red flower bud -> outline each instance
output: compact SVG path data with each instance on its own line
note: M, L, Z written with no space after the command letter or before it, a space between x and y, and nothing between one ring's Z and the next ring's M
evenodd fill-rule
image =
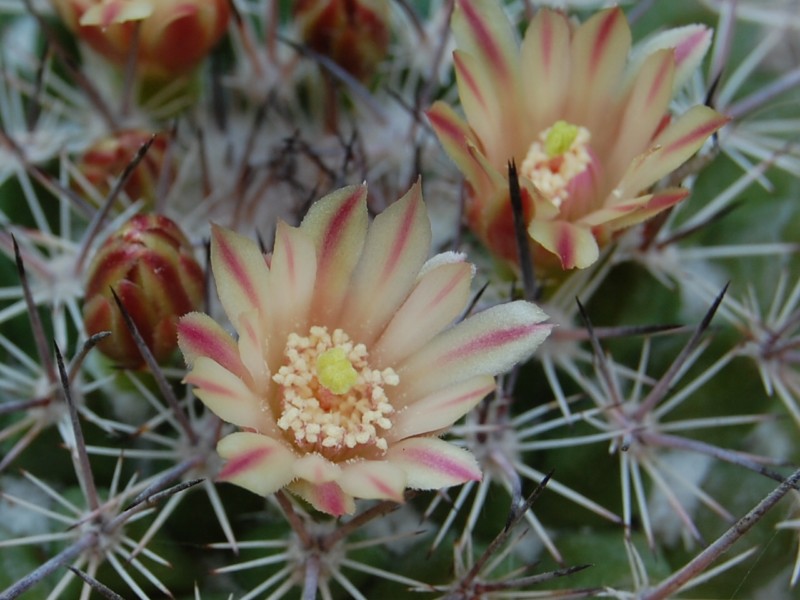
M110 192L111 185L132 161L141 147L152 138L152 133L141 130L126 130L101 139L88 148L77 162L78 169L95 188L104 196ZM168 142L166 136L156 136L147 152L128 179L123 189L132 201L143 199L148 207L154 206L156 189L165 168L172 170L170 165L164 163Z
M112 288L117 295L158 362L165 362L177 347L176 324L179 317L200 307L204 293L204 277L202 269L193 257L190 243L174 222L162 215L136 215L110 237L102 246L90 266L83 313L86 332L91 335L104 331L111 331L112 335L99 343L99 350L125 368L138 368L144 364L140 352L112 296Z
M331 59L359 80L365 80L373 74L376 67L386 55L390 39L389 18L389 5L387 0L295 0L292 10L303 40L311 49Z
M133 48L138 26L137 66L140 74L165 78L186 72L196 66L218 42L225 33L230 15L229 0L54 0L55 7L68 27L96 51L111 61L121 65L126 63Z

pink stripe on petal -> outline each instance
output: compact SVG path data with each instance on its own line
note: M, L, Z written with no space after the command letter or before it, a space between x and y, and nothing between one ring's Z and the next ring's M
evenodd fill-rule
M407 476L407 486L413 489L438 489L471 481L479 481L482 476L478 463L470 452L434 437L414 437L402 441L392 446L387 454L388 461L404 470Z
M334 482L330 482L314 486L315 507L322 511L334 516L342 516L350 511L342 491L338 485Z
M498 72L502 76L508 76L506 67L505 58L501 49L497 44L491 31L486 25L483 15L478 12L471 2L462 1L459 5L475 38L478 45L485 54L490 64L486 65L489 68Z
M216 322L206 315L198 313L191 313L181 318L177 326L179 343L182 350L192 362L196 356L205 356L213 360L232 372L241 373L241 363L235 343L232 338L223 331Z
M665 84L671 82L671 78L670 76L673 71L673 66L670 61L663 61L659 68L659 72L652 82L647 97L647 104L649 105L658 99L659 95L663 90Z
M212 235L224 267L235 280L240 288L245 294L248 300L253 307L258 306L258 295L254 283L249 276L247 268L241 261L239 256L224 235L220 235L220 229L214 228Z
M408 203L408 207L404 214L390 253L381 275L381 283L385 283L394 273L398 265L400 260L404 255L404 251L410 239L416 217L421 206L421 201L413 201Z
M442 356L439 365L444 366L451 362L461 360L477 353L488 352L525 337L534 331L539 327L537 323L530 325L492 331L480 337L457 349L451 354Z
M275 448L267 447L258 447L235 456L228 461L218 475L218 479L223 480L229 480L255 468L276 451Z
M468 92L471 98L477 101L486 112L490 109L483 94L479 83L472 71L470 69L462 53L455 51L453 57L455 70L460 84L464 84L467 89L462 91L460 95L463 103L465 101L464 92Z
M619 9L614 9L609 11L607 15L604 16L597 35L595 39L591 59L591 75L595 74L602 59L603 59L609 43L612 38L612 33L616 25L617 20L625 17Z
M463 145L466 149L465 139L466 137L462 125L448 118L449 115L440 110L436 110L436 105L425 114L439 138L445 137L456 143ZM445 106L440 104L438 108L444 108Z
M675 47L675 61L678 66L682 65L684 61L698 49L706 44L710 34L709 29L701 28Z
M294 286L296 279L296 274L294 250L293 246L290 242L289 236L282 236L282 246L285 255L286 269L286 274L289 279L289 282Z
M464 481L475 480L479 480L480 476L476 474L474 470L467 467L460 462L430 450L421 449L410 449L406 450L406 456L411 460L433 470L437 471L450 478Z
M206 378L194 373L191 373L186 376L185 381L195 387L213 394L234 396L234 390L231 388L220 383L216 380L212 378Z
M351 195L340 207L338 211L331 220L324 234L322 241L319 260L320 266L320 270L324 270L327 265L335 256L335 251L340 245L348 224L360 204L362 197L361 188L356 188Z
M668 154L680 150L685 146L689 146L703 142L729 120L726 116L719 119L706 122L685 135L679 138L663 148L663 152Z
M548 9L543 9L543 13L540 17L542 21L540 32L540 46L542 57L542 64L546 67L545 70L549 72L551 70L553 58L552 54L553 52L554 33L553 26L553 15Z

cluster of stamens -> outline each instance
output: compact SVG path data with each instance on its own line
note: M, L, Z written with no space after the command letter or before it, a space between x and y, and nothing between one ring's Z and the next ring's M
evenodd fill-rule
M550 200L558 207L569 197L568 185L573 178L583 172L591 162L592 158L588 150L591 134L585 127L573 125L563 121L558 121L552 126L542 131L530 147L521 167L521 172Z
M390 416L395 410L385 394L385 386L398 386L399 378L392 369L374 370L369 367L367 350L364 344L356 344L339 328L331 334L326 327L314 326L306 337L293 333L289 335L284 352L285 363L271 379L282 387L281 415L277 422L279 427L293 436L293 442L306 452L318 452L330 459L346 457L348 450L369 445L383 451L388 449L387 441L381 434L392 427Z

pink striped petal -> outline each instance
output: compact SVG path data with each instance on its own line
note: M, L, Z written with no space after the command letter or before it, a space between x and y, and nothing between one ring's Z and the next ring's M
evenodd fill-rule
M342 468L338 465L331 462L319 454L307 454L296 460L293 468L295 477L306 481L314 485L319 485L338 480L342 473Z
M482 150L494 164L503 164L514 157L514 151L518 146L518 140L523 137L519 125L512 127L508 116L520 113L514 110L515 104L510 95L502 96L498 93L497 83L486 72L484 67L477 58L457 49L454 53L454 66L461 105L470 126L481 143Z
M288 489L308 502L317 510L330 515L337 517L347 514L352 514L355 510L355 503L353 497L343 492L343 491L336 482L330 482L318 485L314 485L304 480L299 480L292 483Z
M255 242L230 230L214 225L212 229L211 248L211 262L217 290L220 301L232 325L238 330L238 318L241 313L254 311L263 316L268 315L268 282L269 272L263 255Z
M407 406L403 406L397 401L394 408L398 411L391 428L386 437L390 443L417 435L434 433L451 426L473 408L479 402L495 389L495 378L489 374L472 378L434 393Z
M459 0L453 13L452 28L458 47L477 59L488 76L490 76L495 90L503 90L510 94L517 79L519 70L518 61L517 36L502 8L501 3L470 0Z
M440 334L396 369L401 379L396 396L399 402L408 404L431 393L479 375L494 375L509 369L519 362L525 361L549 334L552 325L543 323L548 317L540 308L527 302L518 301L495 306L473 316L454 327Z
M307 321L312 302L317 272L317 257L314 242L304 231L289 226L281 220L277 227L271 264L270 274L272 283L272 339L276 341L269 350L269 364L279 364L284 349L280 341L285 340L290 332L296 332L303 336L312 324Z
M431 228L421 191L421 184L417 181L406 195L378 215L370 227L362 256L351 281L341 320L341 326L354 339L366 344L371 345L409 294L421 268L428 256L431 240Z
M570 54L570 26L564 14L542 7L528 26L521 48L521 66L524 102L530 122L530 140L557 121L563 112L569 87L571 63Z
M338 315L349 285L352 273L360 257L368 227L368 217L366 203L367 190L365 185L346 187L331 193L313 205L299 228L315 242L317 257L317 274L312 311L316 318L316 324L330 325Z
M529 225L528 232L532 239L544 248L559 257L563 269L586 268L595 262L599 256L598 244L589 228L564 221L546 221L534 220Z
M292 452L278 440L254 433L246 432L238 432L229 435L220 440L217 446L217 450L220 456L228 461L218 475L218 479L236 484L262 496L270 494L287 485L294 477L292 468L295 458Z
M398 310L375 345L371 349L371 354L376 365L381 368L395 365L416 351L451 323L465 308L469 299L470 284L473 272L472 265L461 261L442 264L424 274L408 298Z
M338 483L344 493L356 498L390 500L397 502L403 502L406 485L406 473L402 468L388 461L357 461L344 466L343 471Z
M240 378L247 378L247 372L241 361L236 342L218 323L209 316L203 313L193 312L185 315L180 319L177 326L178 342L180 348L188 365L192 366L199 357L207 357L220 365Z
M474 188L478 188L480 174L476 169L475 162L468 148L468 144L477 145L478 142L468 124L456 114L450 106L441 101L436 101L426 114L431 125L445 151L464 175L466 179Z
M632 160L649 145L665 115L672 95L672 87L674 76L674 51L665 49L653 53L643 64L633 84L627 100L611 156L604 159L607 166L607 176L612 181L619 181Z
M254 311L240 314L239 323L239 330L238 351L242 361L246 368L250 377L249 381L253 382L249 386L254 393L262 397L266 397L271 381L271 375L266 358L268 338L260 330L261 317Z
M649 219L657 214L674 206L689 196L689 190L682 188L668 188L655 193L642 196L624 204L622 208L633 207L629 210L623 210L615 215L607 214L603 225L608 232L620 230L637 224ZM609 210L617 209L616 205Z
M660 32L637 44L633 51L631 60L629 62L629 70L637 70L642 63L646 61L651 54L662 49L674 49L676 72L673 84L673 93L679 89L695 71L699 67L709 48L713 37L713 31L704 25L693 24Z
M570 73L571 89L568 95L569 101L566 118L569 122L581 124L593 132L608 120L608 112L609 104L617 94L631 45L631 33L624 12L617 7L599 12L580 26L573 36L571 48L572 66Z
M390 462L404 470L407 476L407 486L412 489L428 490L445 488L471 481L479 481L482 477L481 471L473 455L467 451L434 437L417 437L405 440L390 447L386 457Z
M709 137L728 122L728 118L705 106L700 105L692 108L667 127L653 142L651 149L635 159L614 192L615 196L621 198L638 196L643 191L687 161L694 153L698 151Z
M198 357L191 372L186 376L185 381L195 387L194 393L209 409L223 420L238 426L262 430L269 424L270 413L261 410L262 404L262 399L254 393L240 378L211 359L204 357Z

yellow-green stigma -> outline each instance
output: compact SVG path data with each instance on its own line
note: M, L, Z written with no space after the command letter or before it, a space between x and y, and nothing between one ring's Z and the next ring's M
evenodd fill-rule
M358 374L342 348L335 347L327 350L318 356L316 362L316 368L319 383L331 392L338 395L345 394L357 383Z
M549 158L557 157L568 151L577 137L579 132L579 127L562 120L558 120L550 129L546 137L545 144L545 150Z

